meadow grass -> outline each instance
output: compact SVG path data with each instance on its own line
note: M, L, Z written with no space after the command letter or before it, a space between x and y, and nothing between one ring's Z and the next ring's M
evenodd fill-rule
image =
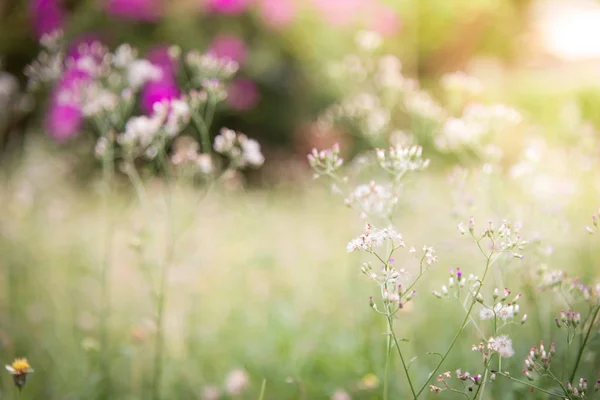
M264 399L329 399L339 388L357 399L381 399L386 347L385 322L368 306L373 290L360 271L361 256L345 253L346 242L362 231L364 222L342 205L343 201L318 182L266 190L218 190L204 197L203 190L180 185L171 187L175 252L168 270L165 315L165 348L160 399L207 399L206 388L216 386L226 398L258 399L265 379ZM132 192L118 186L105 209L95 183L73 184L56 159L38 154L39 158L11 171L3 180L0 196L3 212L0 237L2 300L0 342L7 364L15 357L27 357L35 371L22 394L23 399L102 399L108 384L112 399L149 399L152 386L155 326L154 290L165 251L167 216L164 182L147 181L148 204L142 209ZM583 228L599 201L592 182L583 182L562 210L553 214L502 178L475 177L469 191L474 195L474 207L453 215L453 189L439 171L415 177L406 188L394 221L409 246L433 245L440 259L417 289L417 297L397 314L396 330L417 386L424 382L439 356L426 353L445 350L465 313L458 303L430 295L448 281L448 267L460 267L466 273L481 274L485 261L474 245L459 234L455 225L472 214L480 220L509 218L521 220L523 237L542 240L526 251L524 260L501 259L490 274L495 282L484 289L507 286L515 293L522 291L521 314L528 313L528 323L507 328L515 346L515 356L502 365L521 380L522 362L530 347L542 340L557 343L559 357L563 361L565 332L557 328L553 320L564 306L556 293L538 291L534 269L545 263L549 269L562 269L591 283L598 277L597 236L589 236ZM478 368L482 356L470 348L478 342L476 329L468 325L440 371ZM529 389L499 376L484 397L491 399L524 398ZM587 376L591 383L597 379L599 342L595 330L576 376ZM398 359L392 359L389 373L390 399L403 399L411 396ZM107 304L102 304L100 276L106 253L103 244L107 223L112 224ZM237 369L245 371L249 380L239 395L227 394L226 376ZM419 262L405 250L395 257L410 275L416 272ZM108 307L106 348L102 348L100 316L104 305ZM8 374L1 381L2 398L11 398L15 392ZM104 357L109 360L109 380L100 372ZM573 353L564 362L574 365ZM448 392L446 398L465 398ZM541 392L530 398L547 398ZM546 256L547 245L555 249Z

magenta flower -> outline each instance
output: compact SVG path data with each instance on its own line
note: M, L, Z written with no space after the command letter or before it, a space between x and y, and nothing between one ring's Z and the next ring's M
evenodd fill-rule
M64 18L64 12L60 5L60 0L32 0L30 3L30 15L36 36L40 39L44 34L48 34L62 27Z
M296 6L293 0L260 0L259 5L259 13L261 18L266 25L273 28L281 28L290 24L294 19L296 11Z
M242 13L252 4L254 0L208 0L208 11L216 13L230 15L234 15Z
M160 0L106 0L107 2L106 11L110 14L122 18L140 21L151 22L155 21L161 17L162 13L161 4Z
M248 53L245 43L238 37L234 35L219 35L214 38L209 47L208 52L219 58L227 58L236 62L241 65L246 60Z
M146 58L153 64L161 69L163 73L161 80L147 82L142 89L141 96L141 107L143 112L147 114L152 114L154 104L162 101L175 99L180 97L180 92L176 80L176 72L177 66L174 60L170 57L167 46L158 46L149 51Z
M77 136L83 125L83 117L82 112L78 104L74 102L65 102L61 97L61 93L68 92L76 92L79 86L88 82L91 78L88 72L81 70L74 66L63 73L63 75L54 88L51 98L49 109L46 114L44 122L44 127L48 134L58 142L63 142ZM75 52L73 58L79 56Z
M258 104L260 100L260 94L258 88L255 83L247 79L236 79L231 84L228 90L227 103L234 109L240 111L250 110Z
M153 48L147 53L146 57L151 63L160 68L163 72L163 76L175 77L178 66L176 62L169 53L169 47L165 45L161 45Z
M54 99L46 116L44 123L44 127L48 134L54 139L59 142L63 142L77 136L82 126L83 121L81 109L78 106L70 104L61 104Z
M141 103L142 111L147 114L152 114L154 104L167 100L168 101L179 98L180 94L178 87L174 79L169 78L167 79L163 79L159 81L151 81L145 84L141 93Z

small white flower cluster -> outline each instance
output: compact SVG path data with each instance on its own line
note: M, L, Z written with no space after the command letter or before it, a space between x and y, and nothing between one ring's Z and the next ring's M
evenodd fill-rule
M174 152L171 157L171 161L173 165L185 167L192 166L192 172L198 171L202 174L210 174L213 169L213 165L211 157L209 154L200 153L199 143L187 136L180 136L175 141L173 145L174 149Z
M315 171L317 177L321 175L331 174L343 165L343 158L340 157L340 148L338 142L331 147L333 148L318 151L315 147L307 157L310 165Z
M505 220L503 222L500 227L496 230L492 221L488 221L488 228L478 237L475 236L475 222L474 217L470 217L468 225L468 230L472 236L478 240L488 236L494 245L494 250L502 252L511 252L515 258L523 259L523 255L518 252L524 250L530 242L522 239L519 234L520 228L519 224L513 224ZM465 230L464 225L461 223L457 226L461 234L465 235L467 231Z
M549 350L546 350L544 343L540 341L540 345L532 347L525 358L523 372L529 380L534 380L534 373L542 373L548 370L550 366L553 357L556 353L556 347L554 343L552 343Z
M401 146L391 146L387 152L381 149L376 149L377 158L379 163L382 168L397 177L399 177L410 171L416 171L425 169L429 164L429 159L424 159L422 156L422 147L418 146L405 147Z
M457 72L446 74L440 79L440 84L446 91L455 93L464 94L468 96L472 96L480 94L483 90L483 86L480 80L462 71L457 71Z
M256 140L250 139L245 135L226 128L222 128L219 135L215 139L214 146L214 150L218 153L222 154L230 158L231 164L237 168L248 167L246 166L255 167L261 166L264 162L264 157L261 152L260 145Z
M238 71L239 67L238 63L228 58L219 58L210 53L202 54L197 51L191 51L185 55L184 62L192 75L194 80L200 83L206 80L218 79L219 80L225 80L231 78Z
M446 113L442 106L427 92L420 90L415 90L413 91L407 92L404 101L404 105L409 114L428 120L437 121L442 121L445 117Z
M359 250L370 252L384 244L384 242L389 241L394 248L405 247L405 244L400 233L396 232L392 227L383 229L373 228L370 224L366 224L365 232L356 238L352 239L348 244L346 248L347 252L353 252Z
M138 59L130 62L127 67L126 76L130 87L134 89L139 89L147 82L160 80L162 77L162 70L147 60L143 59ZM118 60L115 64L120 64L123 60Z
M190 119L190 108L184 100L173 99L173 100L156 103L153 108L153 113L149 116L135 116L130 118L125 125L125 130L117 136L117 141L123 148L125 152L129 157L134 158L143 154L149 159L155 158L159 151L163 150L167 142L179 134L187 125Z
M494 132L502 130L520 123L522 119L521 115L515 110L505 105L500 104L494 105L470 104L463 110L463 114L461 118L450 117L443 124L440 135L435 138L436 147L440 150L445 151L453 151L468 147L477 149L482 145L481 141L487 135Z
M511 338L506 335L502 335L495 337L490 337L487 342L487 346L488 350L498 353L502 358L509 358L514 355L514 351Z
M364 92L355 95L343 100L341 103L333 105L324 112L319 119L319 125L327 127L332 125L337 121L348 121L358 124L363 133L369 136L373 136L378 135L385 131L390 121L390 112L381 103L377 96L369 93Z
M442 285L441 292L435 290L431 292L436 298L449 297L452 291L452 298L457 298L460 293L460 289L464 287L468 284L468 287L472 290L476 290L480 285L480 281L478 276L471 274L467 277L465 277L460 268L449 268L450 276L448 280L448 285Z
M395 207L398 202L398 198L390 185L383 186L372 181L368 184L362 184L356 187L352 193L345 199L345 204L349 206L357 208L361 211L361 217L365 218L368 216L377 216L385 218L389 217L392 213Z
M418 85L417 82L404 76L401 71L402 67L401 61L395 55L383 55L378 61L376 70L373 75L374 82L377 87L382 90L406 92L411 92L415 91Z
M63 71L63 61L64 53L62 49L62 32L56 31L50 34L47 34L42 37L40 42L43 48L34 61L25 68L25 74L28 79L28 90L34 90L43 85L58 79Z

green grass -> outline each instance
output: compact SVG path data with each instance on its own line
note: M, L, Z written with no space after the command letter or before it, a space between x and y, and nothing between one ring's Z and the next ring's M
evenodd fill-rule
M344 252L347 241L361 233L364 222L318 183L264 191L218 191L197 202L203 191L180 186L173 192L174 230L177 238L173 261L168 274L164 369L160 399L198 399L207 385L223 386L227 374L238 367L247 371L251 383L238 398L258 400L265 379L264 399L327 399L339 388L351 393L353 399L381 399L385 358L385 320L369 309L369 297L378 290L359 272L363 256ZM0 346L5 364L15 357L27 357L35 370L23 392L22 399L100 399L108 386L113 399L149 399L154 353L154 304L152 295L165 254L166 228L165 187L158 181L148 182L149 206L142 210L131 192L122 187L105 210L96 182L75 186L61 170L62 161L46 157L26 162L3 180L1 192L0 258ZM495 266L492 275L498 287L509 286L513 292L523 291L522 312L530 314L527 324L507 329L515 345L515 356L504 365L518 378L527 349L540 341L556 341L562 358L564 332L555 327L553 319L563 307L555 294L537 292L531 270L542 264L580 274L591 283L598 277L597 239L583 230L600 201L589 182L583 181L563 211L552 215L504 179L473 178L468 187L475 200L475 207L459 216L452 215L451 188L437 172L414 176L394 220L409 246L433 245L440 260L417 289L418 295L396 321L397 336L409 340L400 344L408 359L416 357L409 370L419 387L438 359L426 352L441 352L447 347L464 313L457 303L437 299L429 293L447 282L447 267L459 266L467 273L481 274L485 261L473 243L458 234L456 224L473 213L481 227L490 217L499 223L504 218L523 221L525 239L539 234L544 243L556 247L553 256L544 256L532 245L523 261L505 259ZM461 369L476 372L481 368L481 356L470 349L478 340L474 328L468 327L440 371ZM99 348L102 301L99 279L105 252L104 241L107 223L114 223L110 252L108 348ZM487 389L486 399L523 399L528 389L499 379ZM599 341L595 333L579 373L593 383L597 378ZM391 399L410 398L400 363L393 358L390 376ZM405 251L399 253L396 261L414 275L418 263ZM0 382L3 399L17 394L7 373ZM371 372L380 379L374 389L364 389L360 379ZM109 358L110 381L103 381L100 365L103 357ZM143 245L140 251L130 245L138 235Z

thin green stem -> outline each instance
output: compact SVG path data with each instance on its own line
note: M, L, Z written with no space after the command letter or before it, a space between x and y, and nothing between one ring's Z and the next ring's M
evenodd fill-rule
M110 351L108 344L108 328L110 312L110 300L109 281L111 263L112 245L112 239L114 228L113 219L110 214L111 210L111 200L112 189L114 178L114 167L113 144L110 134L106 131L105 136L107 140L107 148L102 156L103 207L106 217L104 260L101 269L100 284L101 288L100 343L102 351L101 363L102 371L104 393L102 397L111 398L110 357Z
M389 391L388 385L389 379L389 368L391 352L392 342L391 334L389 326L387 327L388 331L387 344L384 377L383 399L386 400L388 399ZM387 304L386 307L387 309Z
M264 398L266 387L266 379L267 378L263 379L259 396L258 400L263 400Z
M595 309L593 316L588 328L586 335L582 344L579 350L575 364L572 372L570 376L570 382L573 382L584 352L584 350L587 345L593 329L594 324L600 312L600 304Z
M393 329L393 316L388 314L387 319L390 333L393 340L402 364L412 395L415 400L418 398L419 393L415 393L415 389L408 370L408 367L404 359L404 357L400 348L399 343Z
M172 208L172 188L170 180L168 176L168 167L164 150L159 153L159 158L163 167L166 176L167 188L166 192L167 221L168 227L165 259L162 266L159 284L156 294L156 336L154 356L154 365L152 385L152 399L159 400L161 397L161 385L163 369L163 365L162 361L164 350L164 310L166 302L166 292L168 271L174 255L174 238Z
M470 316L472 311L474 307L477 302L476 299L480 292L486 277L490 269L492 262L493 249L489 256L486 254L486 264L483 276L475 294L472 299L471 304L464 319L459 328L455 334L451 343L446 351L436 366L422 386L417 393L415 399L424 391L428 384L430 380L436 373L446 359L457 342L460 335L469 321ZM481 251L483 252L478 240L477 244Z
M496 373L501 376L505 377L511 380L524 385L540 392L554 397L563 398L562 394L555 393L541 388L528 382L520 380L509 375L500 372Z

